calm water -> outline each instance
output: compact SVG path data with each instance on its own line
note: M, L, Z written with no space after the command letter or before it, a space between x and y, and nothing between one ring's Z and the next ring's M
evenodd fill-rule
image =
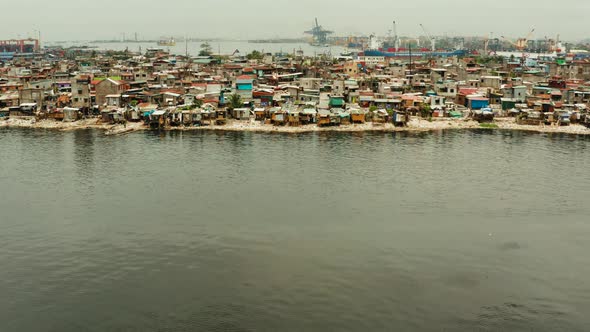
M0 129L0 295L0 331L479 331L585 331L590 323L590 175L590 138L486 131L415 134L324 134L284 135L241 133L138 133L110 138L97 131L61 132Z
M237 49L243 56L255 50L259 51L275 53L279 52L292 53L301 50L305 56L311 56L327 54L334 56L338 56L344 52L351 51L341 46L320 47L316 47L306 43L250 43L246 41L211 41L210 44L214 53L231 54ZM161 48L169 51L175 54L185 54L188 49L190 55L196 56L201 49L201 45L206 41L201 42L189 42L187 46L184 42L178 42L177 45L169 47L163 46L159 46L155 43L97 43L79 42L75 43L71 42L59 45L67 47L72 46L91 46L103 50L117 50L122 51L126 49L130 51L137 52L140 48L144 52L149 48Z

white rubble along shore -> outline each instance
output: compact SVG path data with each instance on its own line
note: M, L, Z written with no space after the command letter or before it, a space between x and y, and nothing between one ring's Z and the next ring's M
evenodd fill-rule
M255 121L249 121L229 120L226 125L217 125L194 127L170 127L165 130L178 130L182 131L199 130L234 131L293 133L318 132L371 132L420 131L474 129L482 128L481 124L470 119L438 118L430 120L414 117L409 122L407 127L396 127L390 123L381 124L369 122L362 124L355 124L327 127L320 127L314 124L293 127L289 126L276 126ZM103 129L107 135L116 135L141 130L150 129L141 122L129 122L125 124L103 124L97 118L79 120L74 122L65 122L53 120L36 120L32 118L11 118L7 120L0 120L0 128L12 127L21 128L54 129L65 131L84 129ZM516 124L514 118L496 118L491 129L514 130L528 131L544 133L559 133L583 135L590 135L590 129L578 124L567 126L550 126L544 125L536 126Z

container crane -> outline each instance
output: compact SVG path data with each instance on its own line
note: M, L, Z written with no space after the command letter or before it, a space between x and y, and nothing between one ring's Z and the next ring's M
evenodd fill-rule
M315 18L315 26L313 26L311 30L307 31L304 33L309 34L313 36L314 40L314 44L316 44L322 46L327 44L327 39L328 35L332 34L333 32L325 29L321 26L319 25L318 20L319 19Z
M491 33L487 36L483 37L484 47L484 51L485 55L489 55L494 54L492 55L497 55L497 50L499 42L499 39L493 37L493 33Z

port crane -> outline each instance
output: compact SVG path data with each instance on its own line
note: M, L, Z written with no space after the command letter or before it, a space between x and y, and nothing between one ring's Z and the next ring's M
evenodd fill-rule
M327 42L328 35L332 34L334 32L325 29L321 26L319 25L318 20L319 19L315 18L315 25L313 26L311 30L305 31L305 33L313 36L314 40L314 44L320 45L324 45L328 43Z
M423 24L420 24L420 26L428 39L430 40L431 46L431 51L434 52L436 51L436 38L431 36L426 29Z
M393 44L394 48L396 51L400 49L400 39L398 35L396 21L393 21L393 39L394 37Z
M512 45L519 51L522 52L521 62L521 66L525 69L527 61L526 60L528 56L525 51L528 45L528 41L532 38L532 36L535 31L534 27L525 38L517 38L516 42L510 40L503 36L501 36L501 38L507 41Z
M516 49L520 51L524 51L527 47L528 45L528 41L532 38L533 34L535 31L534 27L525 38L519 38L515 41L513 41L503 36L500 37L505 40L515 47Z
M489 55L494 54L492 55L497 55L498 47L499 43L499 39L493 37L493 33L491 33L487 36L483 38L484 46L484 51L485 55Z

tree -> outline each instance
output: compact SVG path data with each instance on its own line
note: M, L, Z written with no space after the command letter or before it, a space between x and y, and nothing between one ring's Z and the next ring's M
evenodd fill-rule
M200 45L200 47L201 49L199 53L199 56L211 56L212 54L212 49L211 45L207 42L206 42Z
M421 108L420 106L420 113L422 118L429 118L432 116L432 112L431 108L429 104L423 104Z
M510 58L510 62L515 62L515 58L516 59L514 55L515 54L511 54Z
M256 50L255 50L246 56L248 60L262 60L264 57L264 55L260 52Z
M237 94L232 94L229 99L229 104L231 109L233 109L240 108L244 106L243 103L241 96Z

